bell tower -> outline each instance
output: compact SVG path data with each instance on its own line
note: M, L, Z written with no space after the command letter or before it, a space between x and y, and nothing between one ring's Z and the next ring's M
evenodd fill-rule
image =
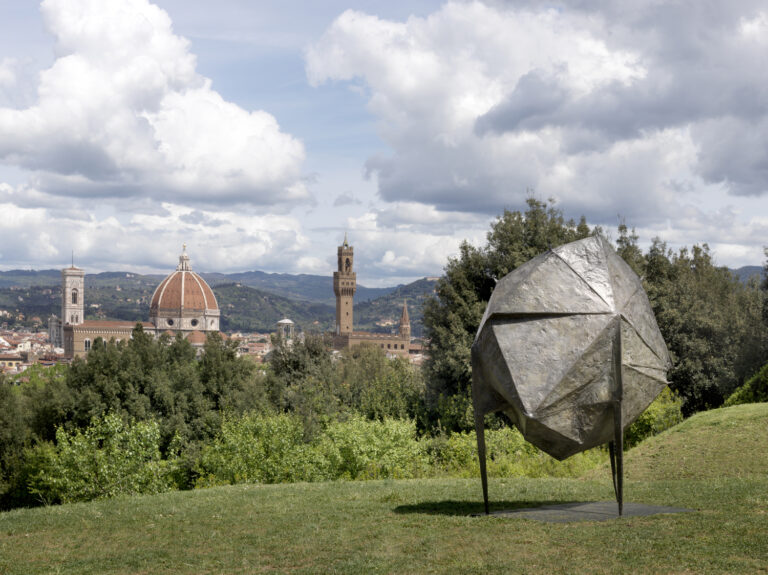
M404 301L401 316L399 328L399 333L400 337L410 343L411 331L411 326L408 312L407 307L407 303L408 302Z
M353 299L356 288L356 275L354 271L354 249L349 244L345 233L344 243L337 249L338 259L338 268L333 275L333 286L336 299L336 334L340 335L353 333Z
M62 269L62 314L61 321L62 325L70 324L77 325L84 322L84 270L73 266L68 268Z

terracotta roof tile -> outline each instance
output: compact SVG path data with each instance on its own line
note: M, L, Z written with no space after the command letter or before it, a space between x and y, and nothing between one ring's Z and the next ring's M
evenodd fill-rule
M150 310L178 310L182 309L189 310L218 310L217 302L214 294L210 287L199 275L192 271L176 270L166 277L155 290L150 306Z

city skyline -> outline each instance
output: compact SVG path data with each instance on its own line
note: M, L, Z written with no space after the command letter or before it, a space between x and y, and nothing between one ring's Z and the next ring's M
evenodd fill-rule
M347 233L356 250L359 281L373 288L438 275L463 240L481 246L492 220L505 209L524 211L526 198L553 199L566 216L601 226L615 238L619 220L636 229L644 247L657 236L674 248L708 242L718 264L735 268L762 263L768 228L768 79L761 72L768 46L768 13L758 1L700 3L689 0L658 6L639 0L616 6L602 1L537 3L528 1L448 2L299 1L275 3L221 0L213 13L204 1L46 0L41 4L9 1L0 7L0 269L49 269L75 263L91 272L108 271L164 272L187 242L194 269L209 272L261 271L326 275L334 268L335 248Z

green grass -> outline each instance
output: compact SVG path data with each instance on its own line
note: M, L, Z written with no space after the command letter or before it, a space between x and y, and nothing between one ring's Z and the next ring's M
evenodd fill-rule
M626 501L692 508L696 512L569 524L552 524L511 517L469 517L482 509L479 479L447 479L238 486L0 513L0 573L421 573L768 573L768 451L744 452L739 442L768 429L768 406L748 405L702 414L628 453ZM494 510L551 503L613 499L607 471L583 479L492 479L490 489ZM743 467L733 465L744 458L760 461Z
M659 435L648 439L629 452L625 458L626 478L639 480L668 479L701 479L706 478L768 476L768 403L757 403L719 409L697 414Z

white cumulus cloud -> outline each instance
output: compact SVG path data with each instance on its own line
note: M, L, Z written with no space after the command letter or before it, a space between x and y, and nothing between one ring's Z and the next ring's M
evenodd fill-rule
M449 2L430 15L398 22L351 10L341 14L306 52L306 72L311 85L346 81L362 91L391 151L367 159L368 172L377 178L381 198L393 202L419 202L441 210L496 214L506 207L521 208L530 188L541 198L556 198L569 216L585 215L592 223L611 224L619 213L635 224L660 227L688 207L697 205L698 196L717 188L723 197L768 194L768 98L768 75L764 74L766 14L761 2L753 0L702 2L687 0L666 3L635 1L618 4L598 0L574 3L512 0L504 2Z
M40 190L52 194L108 197L147 196L180 202L274 204L295 202L310 196L300 176L305 153L302 142L281 130L275 117L264 111L248 111L222 98L196 70L196 62L187 40L175 34L168 14L146 0L44 0L41 8L47 27L56 39L56 58L52 66L41 73L35 103L25 108L0 107L0 161L36 172ZM10 62L0 64L0 84L12 81Z

